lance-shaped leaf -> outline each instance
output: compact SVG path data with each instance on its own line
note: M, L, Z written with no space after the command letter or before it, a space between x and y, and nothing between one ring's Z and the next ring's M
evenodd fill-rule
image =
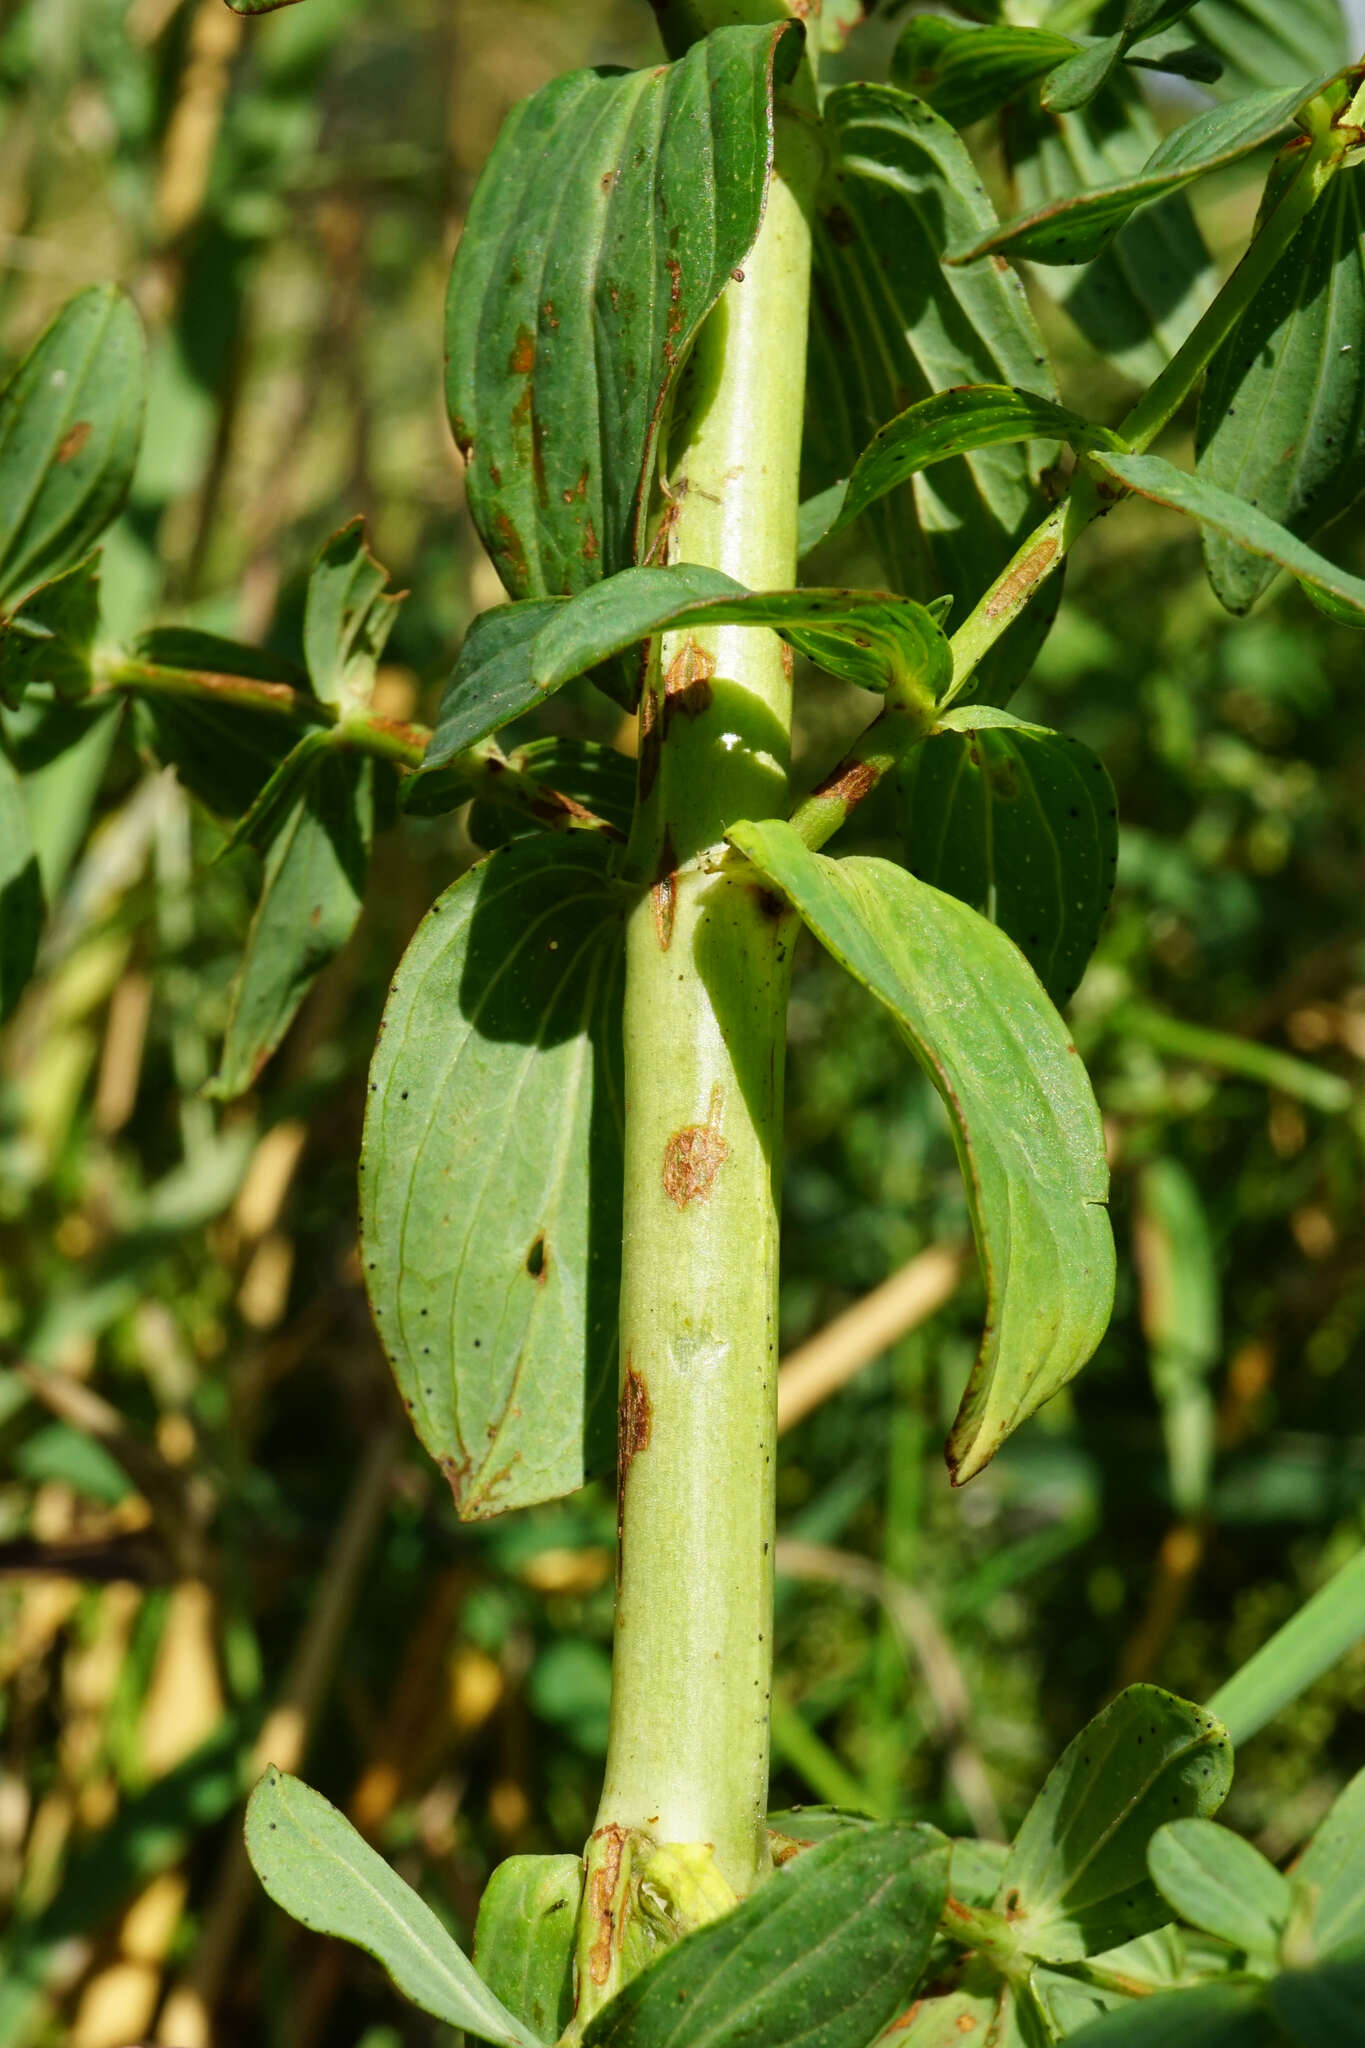
M10 1016L33 971L43 924L43 891L22 782L7 754L0 749L0 1023Z
M99 557L96 553L30 592L11 615L0 618L0 702L15 707L28 687L47 683L61 694L78 695L89 691L91 654L99 619Z
M1110 245L1090 263L1074 266L1049 265L1034 273L1034 282L1054 298L1095 349L1127 375L1144 383L1155 377L1183 341L1212 296L1213 267L1186 195L1176 192L1128 218ZM1011 109L1003 130L1017 201L1027 212L1138 173L1161 140L1161 132L1134 80L1120 74L1081 112L1061 115L1043 109L1035 93Z
M890 86L850 85L830 92L823 111L833 158L816 207L811 390L820 396L808 411L807 440L813 483L845 477L879 428L914 402L964 384L1009 384L1050 398L1056 391L1045 351L1016 276L989 262L949 272L940 261L948 243L975 239L997 225L974 164L955 131L922 102ZM1051 439L1026 445L990 445L938 464L876 504L867 524L891 586L923 601L947 593L960 612L971 607L993 581L1044 509L1038 480L1057 450ZM1050 623L1053 605L1047 600L1025 613L983 664L979 694L1001 701L1027 670Z
M640 551L654 451L666 396L693 337L757 235L771 162L774 70L785 73L800 59L801 39L790 22L719 29L671 65L621 74L582 71L558 79L512 110L479 182L451 276L447 313L448 401L455 436L467 459L471 514L509 592L517 598L573 593L634 561Z
M1277 0L1200 0L1189 21L1193 33L1216 53L1225 67L1225 84L1229 90L1280 86L1288 78L1330 72L1347 63L1352 54L1341 0L1295 0L1292 8L1282 7Z
M966 264L997 251L1051 265L1087 262L1106 248L1120 227L1136 209L1184 188L1197 179L1237 163L1282 134L1308 102L1331 81L1331 74L1287 91L1260 91L1210 109L1177 128L1158 145L1141 171L1098 189L1065 197L950 252L948 262Z
M559 610L541 629L532 647L532 678L539 690L548 693L601 661L656 633L730 624L772 628L820 668L869 689L912 688L937 696L951 679L952 660L941 625L924 606L877 591L811 589L753 593L718 570L680 565L628 570L592 588Z
M1058 113L1079 109L1100 92L1133 46L1160 34L1189 12L1194 0L1127 0L1120 27L1113 34L1105 35L1058 66L1042 87L1043 104Z
M619 1017L623 953L623 902L608 877L606 848L572 840L527 839L493 854L440 896L414 937L394 979L372 1068L361 1172L361 1217L366 1278L376 1321L414 1427L449 1479L461 1515L471 1519L568 1493L610 1465L614 1431L622 1173Z
M865 2048L906 2005L927 1959L947 1892L948 1843L934 1828L910 1824L846 1829L780 1868L734 1911L677 1943L646 1971L632 1979L587 2028L584 2048Z
M623 841L628 837L635 803L636 761L602 744L549 735L529 742L510 757L510 765L533 776L539 782L568 797L614 827ZM539 829L534 819L495 800L475 802L469 816L469 831L476 844L489 851Z
M1166 1901L1185 1922L1255 1956L1275 1956L1293 1907L1293 1891L1287 1879L1259 1851L1231 1831L1207 1819L1187 1818L1160 1826L1147 1847L1148 1872Z
M302 789L276 831L265 860L262 893L250 925L242 964L234 981L223 1053L209 1092L228 1100L252 1086L282 1039L313 981L349 938L359 914L364 891L373 823L372 762L328 749L313 760Z
M997 24L969 25L926 14L912 19L901 35L892 59L891 82L925 101L955 127L965 127L991 113L1075 54L1078 46L1070 37L1042 28Z
M267 854L286 817L310 781L322 755L337 745L332 729L317 726L306 731L272 773L217 852L220 860L243 844L252 846L263 855Z
M1365 1770L1350 1781L1318 1828L1293 1871L1294 1878L1308 1888L1313 1901L1310 1932L1318 1954L1327 1957L1365 1944Z
M1199 475L1192 475L1155 456L1124 455L1099 450L1087 458L1096 468L1140 495L1198 521L1204 529L1290 572L1339 622L1365 628L1365 581L1332 564L1256 507Z
M1096 1954L1161 1925L1170 1912L1147 1875L1146 1856L1151 1836L1163 1822L1191 1816L1208 1817L1223 1803L1232 1778L1232 1751L1223 1725L1208 1712L1151 1685L1133 1685L1120 1694L1072 1741L1052 1771L1020 1828L1001 1879L995 1908L1006 1915L1023 1951L1044 1960L1062 1962Z
M145 399L145 348L139 318L124 293L107 286L90 288L70 300L14 372L0 396L0 609L81 560L123 505L139 448Z
M491 609L475 618L467 633L454 671L442 699L435 727L415 782L451 761L454 756L528 712L544 699L531 674L530 650L542 628L565 600L533 600Z
M1023 952L1056 1004L1073 995L1096 944L1111 897L1117 861L1117 806L1112 784L1099 758L1074 737L1023 723L991 708L974 706L947 715L942 730L911 754L903 779L907 866L920 878L970 905L1008 934Z
M1104 445L1123 451L1127 445L1113 430L1084 419L1045 396L1003 385L969 385L924 399L886 423L859 456L846 485L825 494L823 513L817 521L812 500L803 507L802 553L851 523L876 502L933 464L977 450L1047 438L1062 440L1081 450Z
M474 1940L474 1962L480 1976L502 2003L539 2041L557 2042L574 2015L573 1959L579 1907L584 1885L583 1859L573 1855L521 1855L507 1858L493 1871L480 1900Z
M987 1327L949 1442L947 1458L956 1484L981 1471L1011 1431L1063 1386L1092 1354L1108 1322L1114 1286L1114 1249L1106 1207L1108 1176L1099 1113L1085 1072L1063 1024L1022 954L1004 934L963 904L885 861L856 857L840 861L812 853L785 822L740 825L730 836L840 963L889 1009L946 1106L963 1175L987 1291Z
M1208 1705L1227 1725L1235 1743L1245 1742L1365 1638L1365 1549L1358 1550L1214 1695Z
M383 1966L403 1995L425 2012L503 2048L540 2048L540 2039L508 2011L486 1985L424 1900L398 1877L346 1819L315 1790L271 1766L252 1793L246 1818L246 1845L254 1870L271 1899L310 1930L347 1941L369 1953Z
M368 708L378 665L404 594L386 592L388 576L366 547L363 520L357 518L332 536L323 547L310 574L305 603L304 655L316 696L345 713Z
M1211 364L1201 396L1197 448L1197 471L1307 541L1352 507L1365 488L1365 166L1337 174ZM1275 564L1212 532L1204 543L1210 581L1221 602L1233 613L1244 613L1272 580Z
M1211 1479L1215 1444L1215 1408L1209 1380L1221 1354L1221 1306L1218 1262L1207 1215L1195 1182L1175 1158L1156 1158L1145 1165L1139 1175L1134 1250L1139 1280L1142 1329L1149 1348L1153 1385L1161 1410L1172 1504L1180 1515L1193 1517L1205 1511Z

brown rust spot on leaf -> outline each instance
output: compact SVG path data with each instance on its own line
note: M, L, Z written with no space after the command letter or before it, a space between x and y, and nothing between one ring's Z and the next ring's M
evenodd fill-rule
M88 420L81 420L74 423L62 440L56 452L56 460L58 464L64 465L74 459L86 445L92 432L92 422Z
M857 231L849 215L842 206L836 205L829 209L826 218L830 234L836 245L842 247L847 246L857 239Z
M600 549L593 521L590 517L586 522L581 550L584 561L590 562L599 559Z
M519 325L515 342L509 358L509 370L512 375L529 376L534 371L536 358L535 338L530 329L524 325Z
M663 1171L663 1185L666 1195L681 1211L694 1199L709 1200L716 1178L731 1150L719 1129L724 1094L718 1082L712 1089L707 1122L684 1127L673 1134L666 1144Z
M984 608L987 617L994 618L1014 609L1042 579L1058 552L1058 540L1049 536L1039 541L989 599Z
M665 677L665 723L676 713L695 718L708 708L712 700L711 680L716 666L714 658L689 636L670 664Z
M589 1972L595 1985L600 1987L607 1982L610 1974L615 1923L613 1900L617 1888L627 1832L618 1824L612 1823L597 1831L591 1839L605 1843L604 1860L592 1871L587 1902L589 1914L598 1931L589 1954Z
M495 558L499 565L505 565L512 573L503 579L513 590L514 596L517 586L524 587L529 578L529 572L525 549L517 529L505 511L499 510L494 516L492 523L495 537Z

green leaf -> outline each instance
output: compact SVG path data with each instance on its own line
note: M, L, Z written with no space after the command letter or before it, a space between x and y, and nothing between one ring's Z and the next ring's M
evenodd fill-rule
M1113 787L1100 759L1075 738L1014 720L985 706L949 713L941 730L910 755L902 777L906 863L914 875L968 904L1008 934L1023 952L1058 1006L1075 992L1098 938L1109 905L1117 862L1117 810Z
M1239 89L1280 86L1287 77L1331 72L1346 64L1352 55L1341 0L1295 0L1291 10L1279 4L1279 0L1200 0L1190 19L1192 30L1223 61L1228 84Z
M376 1321L414 1427L450 1481L460 1513L470 1519L571 1492L592 1472L610 1469L614 1432L622 1184L620 1007L623 960L623 900L607 875L607 849L578 835L521 841L493 855L445 891L419 928L395 976L373 1065L361 1173L362 1254Z
M248 17L253 17L279 11L289 5L297 4L297 0L227 0L227 4L235 13Z
M246 1817L246 1848L262 1885L275 1903L311 1930L350 1942L379 1960L403 1995L424 2011L504 2048L541 2048L536 2036L510 2014L489 1990L427 1904L395 1874L340 1813L310 1787L271 1766L252 1793Z
M1033 274L1033 281L1052 296L1089 342L1109 362L1140 383L1152 381L1181 344L1212 296L1213 267L1186 195L1176 192L1129 218L1105 251L1087 265L1049 265ZM1117 74L1085 110L1061 116L1043 109L1033 93L1013 111L1004 138L1018 203L1028 211L1140 172L1162 135L1133 78Z
M320 700L337 706L343 716L369 708L379 661L404 595L386 593L387 574L366 547L363 520L358 518L334 534L322 548L310 575L305 602L304 654L313 687Z
M0 734L21 777L34 850L46 901L54 904L71 865L84 839L125 708L116 696L76 702L30 697L16 712L0 714Z
M1271 1981L1263 1995L1264 2004L1276 2024L1267 2029L1267 2043L1279 2048L1280 2028L1295 2048L1359 2048L1365 2041L1365 1955L1334 1959L1309 1970L1286 1971Z
M452 760L454 756L536 707L545 696L532 674L530 650L543 626L563 608L564 600L535 600L495 608L478 616L469 628L454 671L442 699L435 729L414 782L413 795L426 777Z
M532 678L545 693L657 632L729 624L774 628L797 650L821 668L868 689L911 688L934 699L951 681L952 659L942 627L922 605L882 592L816 589L753 593L717 570L681 565L668 568L642 567L621 572L563 606L541 629L532 648Z
M1186 1922L1252 1955L1275 1956L1293 1907L1293 1891L1288 1881L1260 1852L1228 1829L1206 1819L1186 1818L1161 1826L1149 1842L1147 1857L1149 1874L1166 1901Z
M1255 1987L1212 1984L1181 1992L1138 2000L1102 2016L1068 2037L1068 2048L1283 2048L1283 2041L1268 2025Z
M33 972L43 925L43 892L22 783L7 754L0 749L0 1023L9 1017Z
M145 398L145 349L140 323L129 299L114 287L98 285L80 293L65 306L16 369L0 396L0 610L9 610L15 599L82 560L124 504L140 442Z
M956 1484L981 1471L1009 1434L1080 1369L1102 1336L1112 1305L1115 1253L1105 1205L1108 1177L1098 1108L1066 1029L1021 953L1005 935L961 903L881 860L858 857L838 861L811 852L784 822L739 825L730 836L841 964L890 1010L947 1109L966 1186L987 1292L987 1329L947 1447Z
M1002 1878L995 1908L1007 1914L1022 1950L1046 1961L1067 1962L1100 1952L1161 1925L1169 1912L1146 1872L1146 1849L1162 1822L1194 1815L1206 1817L1222 1805L1232 1778L1232 1751L1226 1732L1212 1714L1153 1686L1134 1684L1121 1693L1072 1741L1051 1773L1020 1828Z
M1143 1332L1149 1347L1153 1384L1161 1409L1172 1504L1181 1516L1194 1517L1206 1509L1214 1459L1215 1405L1208 1381L1220 1358L1222 1344L1219 1270L1207 1215L1195 1182L1175 1158L1157 1158L1144 1165L1139 1176L1135 1237Z
M1226 1724L1233 1743L1239 1747L1324 1674L1359 1641L1365 1638L1365 1551L1360 1550L1332 1576L1290 1621L1283 1625L1210 1700L1207 1707Z
M1321 1823L1293 1870L1294 1879L1309 1888L1314 1899L1310 1928L1318 1954L1326 1958L1365 1942L1365 1769L1350 1781Z
M1352 508L1365 489L1365 165L1340 172L1331 182L1289 248L1210 365L1198 410L1197 471L1203 478L1249 502L1305 541ZM1204 545L1210 580L1220 601L1233 613L1244 613L1274 577L1275 564L1210 531Z
M843 1831L782 1867L734 1911L672 1946L651 1968L633 1979L587 2028L583 2048L801 2048L864 2048L906 2006L928 1956L947 1890L948 1844L932 1827L884 1825Z
M1016 444L1049 437L1082 449L1107 445L1122 452L1128 445L1107 427L1085 420L1048 398L1009 386L972 384L922 400L886 423L859 456L845 487L826 493L827 514L817 528L811 500L803 509L807 524L802 536L802 553L829 535L842 529L911 477L941 461L989 447Z
M480 1901L474 1939L474 1963L479 1974L503 2005L540 2041L557 2042L574 2015L573 1961L578 1912L584 1883L583 1859L572 1855L520 1855L507 1858L492 1873Z
M668 391L699 327L757 236L771 163L773 81L799 60L801 39L788 22L719 29L673 64L624 74L583 71L559 78L512 110L477 186L451 277L447 312L448 400L455 437L469 463L466 480L472 517L508 590L516 599L573 593L632 563L641 552L654 454Z
M80 695L89 691L91 654L99 620L99 556L95 554L32 591L8 617L0 618L0 702L15 707L31 684L48 684L61 694Z
M921 98L954 127L963 128L991 113L1075 54L1077 46L1071 38L1042 28L961 24L926 15L913 18L898 40L891 64L891 83Z
M220 860L242 845L249 845L264 856L310 780L321 756L336 747L333 729L320 726L306 731L274 770L217 852Z
M1120 33L1100 39L1058 66L1042 87L1041 98L1044 107L1057 114L1074 111L1085 105L1101 91L1122 59L1127 39Z
M510 765L578 803L615 826L623 839L628 836L635 803L636 763L608 746L556 736L530 741L510 757ZM539 829L525 813L494 800L477 801L470 812L468 829L475 843L489 852Z
M807 443L813 482L845 476L883 424L926 397L966 384L1008 385L1048 397L1056 393L1045 351L1017 277L990 262L950 272L940 262L948 243L973 239L997 225L974 164L954 129L920 101L889 86L860 84L836 88L825 100L824 115L832 162L816 206L810 389L820 398L808 408ZM1051 438L1039 443L983 447L942 462L877 503L867 529L891 586L923 602L946 592L965 611L982 596L1045 509L1039 479L1057 451ZM1013 626L983 666L979 694L1001 702L1026 672L1051 622L1060 585Z
M1048 264L1074 264L1091 260L1107 247L1122 224L1136 209L1184 188L1197 179L1238 162L1277 137L1291 124L1303 106L1331 81L1331 74L1289 90L1255 92L1200 114L1173 131L1160 143L1139 172L1097 189L1062 198L948 254L948 263L970 264L995 251Z
M230 1100L252 1087L286 1032L315 978L351 936L363 899L373 822L372 762L329 750L316 760L304 788L276 832L265 861L262 894L249 928L244 958L234 982L223 1051L209 1093Z
M1101 450L1087 457L1098 469L1140 495L1195 519L1209 532L1229 540L1293 574L1306 590L1331 602L1334 616L1357 627L1365 627L1365 581L1335 566L1258 509L1201 476L1192 475L1155 456L1120 455Z
M965 2048L1021 2048L1026 2046L1017 2025L1013 1992L988 1965L969 1961L960 1983L952 1990L941 1995L917 1998L909 2013L900 2016L882 2038L881 2048Z

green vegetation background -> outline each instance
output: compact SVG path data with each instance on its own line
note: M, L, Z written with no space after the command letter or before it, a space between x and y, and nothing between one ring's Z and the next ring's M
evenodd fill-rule
M284 1745L466 1938L488 1869L508 1852L579 1847L591 1825L607 1716L613 1515L605 1490L473 1530L459 1527L438 1476L400 1427L355 1267L354 1180L364 1074L389 973L429 899L475 851L460 817L387 832L365 916L252 1098L223 1111L202 1099L258 874L248 852L212 865L222 830L122 740L109 760L50 774L38 819L46 875L63 879L42 973L0 1044L0 1903L10 1920L0 1984L0 2042L390 2048L440 2039L361 1956L326 1947L264 1906L237 1859L235 1787L256 1748ZM1365 1511L1365 926L1365 713L1361 642L1284 593L1234 624L1207 594L1191 529L1131 508L1080 552L1058 626L1018 708L1096 746L1118 785L1123 842L1114 911L1072 1015L1110 1126L1122 1262L1117 1316L1094 1364L962 1495L951 1494L938 1450L980 1323L976 1282L792 1432L779 1490L788 1565L780 1590L774 1805L823 1798L968 1827L962 1792L1012 1826L1058 1748L1120 1681L1146 1676L1203 1697L1360 1542ZM381 710L431 717L466 621L501 595L471 532L440 398L441 297L471 184L511 101L580 62L651 60L650 18L640 0L323 0L244 26L216 0L2 0L0 7L0 346L11 361L72 290L114 276L132 288L152 335L152 411L132 503L105 548L110 631L175 620L294 647L307 562L325 535L358 510L407 601L390 645ZM959 1242L966 1215L943 1119L884 1017L809 950L792 1000L783 1340L794 1345L930 1244ZM1227 1816L1275 1857L1292 1850L1364 1757L1365 1646L1248 1749ZM1177 1028L1193 1023L1290 1053L1352 1084L1344 1110L1246 1076ZM802 758L821 764L862 716L853 694L808 676L801 693ZM1110 420L1126 392L1050 314L1069 402ZM1173 1501L1168 1472L1206 1403L1218 1443L1206 1499ZM559 730L612 738L617 715L579 686L546 712ZM1249 201L1215 186L1201 213L1216 250L1231 247ZM62 1414L36 1401L22 1368L37 1361L79 1383ZM855 827L874 846L899 829L892 793ZM75 1544L84 1576L55 1571L52 1547ZM1186 1304L1164 1335L1163 1286Z

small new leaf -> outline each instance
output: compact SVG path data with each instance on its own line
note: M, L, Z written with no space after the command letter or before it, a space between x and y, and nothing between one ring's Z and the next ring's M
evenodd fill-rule
M480 1976L507 2009L541 2042L557 2042L572 2018L574 2005L573 1962L578 1913L584 1883L583 1858L571 1855L519 1855L505 1859L491 1875L480 1901L474 1936L474 1964Z
M539 2038L502 2006L420 1896L402 1881L338 1811L308 1785L271 1767L255 1788L246 1813L246 1847L257 1876L273 1901L311 1930L350 1942L369 1953L383 1966L404 1996L428 2014L504 2048L543 2048Z
M1147 1874L1147 1848L1156 1828L1173 1819L1210 1816L1222 1804L1231 1782L1233 1753L1224 1728L1211 1714L1151 1685L1128 1687L1074 1739L1052 1771L1019 1830L997 1892L996 1910L1007 1915L1021 1951L1045 1961L1068 1962L1101 1952L1161 1925L1170 1911Z
M1187 1923L1249 1954L1264 1958L1276 1955L1293 1907L1293 1891L1287 1879L1255 1848L1228 1829L1206 1819L1188 1818L1159 1827L1148 1846L1148 1869L1154 1883L1169 1904Z
M304 657L314 689L320 700L335 705L342 716L369 708L378 664L405 593L386 593L387 573L375 560L365 544L363 521L357 518L332 536L320 552L309 579L304 618Z
M84 695L89 689L91 655L99 619L99 557L97 552L29 593L9 616L0 618L0 701L14 708L31 685L44 683L63 695Z

